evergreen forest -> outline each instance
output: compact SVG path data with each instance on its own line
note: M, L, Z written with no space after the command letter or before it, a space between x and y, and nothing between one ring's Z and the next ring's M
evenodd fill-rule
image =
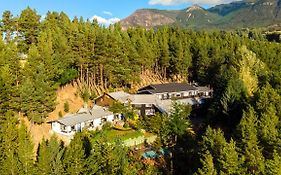
M123 30L119 23L108 27L102 26L96 22L75 17L71 19L63 12L48 12L44 20L34 9L26 8L16 17L9 11L3 12L0 26L2 39L0 41L0 174L125 174L188 174L205 175L228 174L234 175L247 174L263 174L274 175L281 174L281 43L268 41L266 36L256 31L196 31L174 27L164 27L148 30L140 27ZM108 90L113 90L118 88L129 89L141 80L140 75L144 72L156 74L169 81L176 81L180 79L186 82L196 82L201 85L208 85L214 89L213 98L206 103L202 109L196 110L176 104L171 116L157 115L151 118L141 118L136 126L157 134L159 139L154 146L156 151L161 147L169 147L170 155L166 157L155 160L153 164L144 160L130 149L117 142L113 144L108 144L107 138L102 136L98 141L91 141L93 133L85 132L77 133L68 146L54 138L42 140L38 147L35 148L29 131L19 116L26 118L32 123L41 124L45 122L48 114L56 108L56 90L75 81L83 82L84 86L82 94L83 100L88 101L99 95L90 87L98 87ZM197 117L200 121L192 122ZM190 113L190 118L184 117Z

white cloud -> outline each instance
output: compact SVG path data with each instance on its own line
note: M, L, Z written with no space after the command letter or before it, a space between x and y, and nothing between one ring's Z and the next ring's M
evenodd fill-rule
M111 13L112 12L107 11L103 11L103 14L110 16L114 15Z
M163 5L167 6L172 5L176 5L185 3L198 4L211 5L215 5L219 4L228 3L234 1L238 1L236 0L149 0L149 4L152 5Z
M96 19L98 22L98 23L103 25L108 26L111 24L113 24L118 22L121 20L119 18L115 18L117 17L107 19L96 15L95 15L90 19L92 20Z

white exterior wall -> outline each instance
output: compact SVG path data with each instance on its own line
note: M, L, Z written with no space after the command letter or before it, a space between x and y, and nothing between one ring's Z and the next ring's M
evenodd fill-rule
M95 128L101 125L101 118L96 118L98 119L94 119L94 128Z
M58 122L54 121L56 122L52 122L52 130L57 133L60 134L70 136L74 135L76 133L73 131L71 131L71 126L65 126L65 130L63 130L60 128L64 126Z
M68 132L71 132L71 126L66 126L66 130L64 131Z
M79 123L78 125L77 123L74 127L76 132L77 131L81 130L81 124Z
M106 117L108 122L113 122L114 119L114 115L110 115Z
M81 123L81 132L85 126L85 122Z
M57 122L52 122L52 130L58 133L61 132L61 124Z
M71 126L65 126L65 129L66 130L62 130L62 127L64 127L62 124L56 121L53 121L51 125L53 131L60 134L65 135L66 135L70 136L75 134L76 132L81 130L81 131L86 127L86 121L75 125L73 130L72 131ZM92 120L88 121L87 122L91 122L93 121L93 126L88 129L96 129L101 127L102 126L101 124L102 118L97 118L97 119ZM105 117L108 122L113 122L114 120L114 115L109 115L104 117L103 117L104 119ZM119 113L118 118L121 119L121 114L120 115Z

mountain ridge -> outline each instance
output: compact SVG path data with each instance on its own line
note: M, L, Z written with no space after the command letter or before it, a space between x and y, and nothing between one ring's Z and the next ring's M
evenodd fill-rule
M171 26L175 25L180 26L185 28L202 29L231 29L244 28L261 27L265 27L281 23L281 0L244 0L242 1L237 1L226 4L222 4L206 9L196 4L184 9L180 10L168 10L146 9L141 9L137 10L131 15L120 21L123 29L140 26L147 28L152 28L164 25L168 25Z

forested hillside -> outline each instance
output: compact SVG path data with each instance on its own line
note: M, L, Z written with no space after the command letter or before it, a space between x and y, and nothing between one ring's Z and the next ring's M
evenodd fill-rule
M195 174L279 174L281 169L281 95L281 48L279 43L269 42L260 34L254 31L247 32L196 32L179 28L162 27L156 30L148 30L141 28L122 30L120 24L107 27L98 26L97 22L77 18L71 19L64 13L50 12L42 20L35 10L27 8L18 16L14 16L8 11L4 12L1 22L0 61L0 174ZM55 109L56 89L74 81L82 82L83 87L79 94L86 103L96 96L95 86L109 91L120 87L128 89L140 80L141 73L147 71L169 80L185 79L190 82L194 81L202 85L210 85L214 90L214 98L200 110L191 112L191 116L200 118L200 122L192 125L180 108L176 108L171 117L157 115L153 118L141 119L138 125L160 136L155 149L166 146L171 148L170 157L158 159L154 163L146 162L132 151L118 143L114 144L107 144L107 138L103 138L97 142L91 142L91 133L78 133L69 145L65 146L54 138L48 141L43 141L35 152L29 133L19 116L27 117L32 123L44 123L47 115Z

